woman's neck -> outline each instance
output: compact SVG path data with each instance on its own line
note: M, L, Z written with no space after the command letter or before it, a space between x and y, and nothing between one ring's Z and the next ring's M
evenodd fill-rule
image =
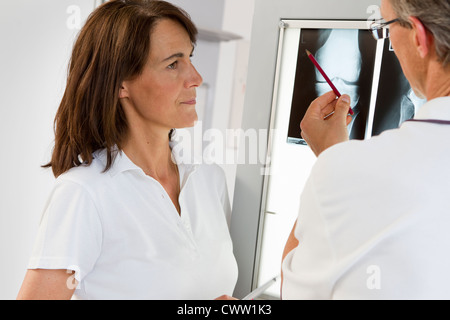
M143 134L131 131L122 147L123 150L130 160L143 170L146 174L158 180L163 180L168 178L172 175L176 169L171 157L171 150L169 144L169 137L168 133L160 133L150 132Z
M130 134L123 145L122 149L131 161L143 170L146 175L150 176L159 182L166 191L172 201L177 212L181 215L181 210L178 199L179 195L181 191L179 174L177 165L173 162L169 142L169 137L168 132L164 134L148 134L142 135Z

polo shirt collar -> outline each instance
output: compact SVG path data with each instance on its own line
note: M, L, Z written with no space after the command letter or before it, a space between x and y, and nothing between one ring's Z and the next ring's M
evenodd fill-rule
M115 156L113 163L111 167L108 171L111 176L113 177L123 172L135 170L144 173L142 169L132 162L128 157L123 151L118 149L115 145L112 152ZM198 164L195 160L194 163L186 163L185 159L179 156L178 152L176 152L178 141L170 141L169 144L172 151L172 158L178 166L180 171L183 175L187 174L189 175L195 171L198 166L199 161ZM101 162L103 166L106 166L107 160L107 153L106 149L101 149L94 152L93 157Z
M120 173L127 171L134 170L142 170L129 159L124 152L118 149L115 145L112 151L114 156L113 163L111 167L107 172L113 177ZM107 160L107 149L101 149L94 152L94 158L101 162L103 166L106 166Z

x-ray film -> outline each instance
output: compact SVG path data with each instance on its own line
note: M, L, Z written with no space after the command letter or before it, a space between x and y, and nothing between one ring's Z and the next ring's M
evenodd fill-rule
M295 76L293 87L287 142L298 144L306 144L301 136L300 122L311 102L319 96L332 90L325 80L308 58L305 50L310 51L341 94L348 94L351 98L351 106L355 113L348 128L351 139L365 139L389 129L396 128L404 121L412 117L423 102L415 96L404 76L397 59L390 45L389 39L376 41L372 36L365 22L357 21L323 21L323 28L320 21L288 21L287 26L300 29Z

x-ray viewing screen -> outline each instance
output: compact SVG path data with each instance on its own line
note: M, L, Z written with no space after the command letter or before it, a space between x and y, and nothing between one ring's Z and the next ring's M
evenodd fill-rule
M377 135L386 130L396 128L405 121L412 118L420 107L426 101L416 96L414 92L411 88L401 69L400 64L392 48L389 40L384 42L381 69L378 87L372 127L372 135Z
M301 136L301 130L299 125L312 100L332 89L309 59L305 50L310 51L341 94L348 94L351 98L351 107L355 110L348 128L351 139L364 139L379 134L385 130L398 127L402 122L412 117L417 109L424 102L415 96L403 74L398 61L390 45L390 39L375 41L365 23L363 28L359 20L356 27L348 27L330 28L301 28L298 49L297 61L287 139L288 143L305 144Z

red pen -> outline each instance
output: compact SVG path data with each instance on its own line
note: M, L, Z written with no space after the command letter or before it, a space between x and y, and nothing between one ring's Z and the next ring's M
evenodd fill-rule
M329 85L338 98L342 95L340 93L337 89L326 74L317 61L311 53L307 49L306 52L309 58L313 63ZM350 106L349 113L351 115L355 114ZM328 118L331 114L335 113L333 112L328 115L324 118Z

